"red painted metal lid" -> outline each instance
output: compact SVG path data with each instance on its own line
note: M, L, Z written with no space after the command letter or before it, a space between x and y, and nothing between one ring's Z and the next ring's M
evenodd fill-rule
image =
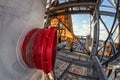
M39 29L37 28L30 31L26 36L23 42L21 49L22 53L22 57L24 61L29 67L34 68L40 69L44 71L45 73L49 73L49 72L53 71L55 63L56 56L56 52L57 38L57 30L55 28L51 27L47 29Z

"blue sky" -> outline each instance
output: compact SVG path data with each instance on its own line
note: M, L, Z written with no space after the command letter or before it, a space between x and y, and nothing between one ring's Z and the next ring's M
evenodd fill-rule
M74 34L79 35L85 36L89 34L90 32L90 15L88 14L73 14L72 16L73 28ZM104 21L110 31L110 29L111 28L114 18L109 16L102 16L103 21ZM107 36L107 34L106 30L101 22L100 23L100 39L105 40ZM100 7L100 10L104 11L115 12L115 9L111 8ZM106 1L108 0L104 0L103 4L102 5L112 6Z
M82 36L88 35L90 31L88 27L89 27L90 21L90 15L87 15L83 14L85 15L75 14L73 15L72 16L73 28L74 34L79 35L84 35ZM83 33L83 31L84 31L84 32Z

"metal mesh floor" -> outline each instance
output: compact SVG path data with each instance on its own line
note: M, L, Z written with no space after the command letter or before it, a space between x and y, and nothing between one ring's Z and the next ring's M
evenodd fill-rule
M91 65L89 56L85 55L78 54L74 52L70 52L66 50L63 51L63 50L57 52L57 57L56 61L55 72L54 70L56 80L97 80L97 74L93 69L92 65Z

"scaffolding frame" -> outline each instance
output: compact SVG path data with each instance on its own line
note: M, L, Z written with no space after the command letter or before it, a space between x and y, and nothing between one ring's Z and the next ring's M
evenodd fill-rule
M98 72L98 76L99 80L107 80L109 79L114 77L112 76L109 77L104 70L105 69L109 67L108 64L113 65L111 64L113 61L117 61L115 62L119 63L120 57L119 53L120 53L120 21L120 12L119 7L120 2L119 0L115 0L113 3L113 0L95 0L91 0L91 2L87 0L62 0L64 1L63 3L59 3L59 0L47 0L47 5L46 14L45 19L46 17L46 22L47 26L48 26L50 22L49 22L51 18L56 17L60 15L77 14L90 14L91 21L90 22L90 35L92 34L91 30L92 26L94 30L93 34L92 49L89 56L91 56L91 62L94 66L94 67L97 71ZM100 34L100 21L101 21L108 34L108 36L103 45L100 49L98 49ZM112 26L110 30L109 31L108 27L101 17L102 16L107 16L114 17L114 21ZM112 55L110 55L107 59L104 60L105 57L104 54L106 47L107 42L111 42L110 43L112 50ZM101 7L114 9L117 12L106 11L100 10ZM113 39L113 35L118 28L118 34L115 39ZM96 56L97 53L102 50L103 48L102 55L103 56ZM116 49L115 42L117 38L118 40L118 46ZM106 1L111 5L103 5L103 2ZM78 40L80 45L84 46L82 47L85 48L86 48L82 43L80 40ZM108 75L113 75L113 73L112 72ZM73 36L76 36L73 34L72 32ZM118 70L120 67L116 69ZM69 27L64 26L67 28ZM88 52L90 52L86 50L88 49L85 50ZM63 25L65 24L63 23L62 23ZM78 39L77 36L76 38ZM118 25L115 25L116 24Z

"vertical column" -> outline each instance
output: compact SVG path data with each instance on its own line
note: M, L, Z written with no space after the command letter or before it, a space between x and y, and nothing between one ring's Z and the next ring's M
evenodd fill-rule
M119 23L118 31L118 36L119 34L118 38L118 43L120 48L120 11L119 9L118 16L118 25Z
M94 56L96 54L99 42L99 12L98 14L99 10L99 6L97 4L93 15L94 21L94 26L93 24L94 30L93 39L93 43L91 56Z

